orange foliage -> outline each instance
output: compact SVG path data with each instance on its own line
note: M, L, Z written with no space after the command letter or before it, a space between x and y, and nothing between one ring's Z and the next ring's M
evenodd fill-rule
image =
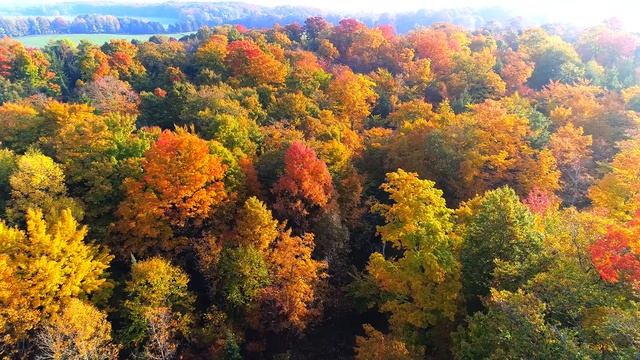
M130 235L136 240L129 244L134 250L143 251L154 244L136 241L145 238L167 240L171 237L171 228L181 228L187 225L196 226L208 217L215 206L221 203L226 196L222 179L226 168L216 156L211 155L206 142L198 137L178 128L177 132L164 131L152 148L148 150L142 163L143 171L141 180L129 178L124 181L127 197L120 205L117 212L120 218L116 229L124 235ZM163 250L171 250L176 244L166 243L160 245Z
M274 308L277 315L285 320L275 321L275 329L281 330L291 327L295 330L300 331L304 330L310 320L319 315L320 310L317 306L318 291L326 277L325 273L327 266L326 261L319 261L311 259L311 254L314 248L314 238L313 234L308 233L300 237L291 235L291 231L287 230L281 233L279 238L266 257L269 263L268 265L273 278L271 285L263 289L262 301ZM261 317L268 316L270 312L266 311Z
M500 74L505 82L510 93L517 92L524 94L530 91L525 84L528 79L532 74L534 69L534 63L530 61L528 55L522 52L519 52L508 49L502 57L503 66L500 72Z
M278 85L284 82L287 71L286 67L272 55L263 51L256 43L250 40L238 40L228 44L228 53L226 57L226 62L235 77L236 77L242 82L248 85L263 85L267 84L274 85Z
M453 67L453 55L462 51L468 45L469 40L465 32L459 28L452 26L441 28L432 28L419 30L412 33L407 37L415 49L416 55L420 58L427 58L431 60L431 67L434 72L440 76L450 73Z

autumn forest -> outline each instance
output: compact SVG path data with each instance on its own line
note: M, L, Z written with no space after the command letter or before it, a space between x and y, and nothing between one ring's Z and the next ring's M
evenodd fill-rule
M38 50L8 37L0 40L0 359L349 359L368 360L451 359L637 359L640 355L640 35L628 32L615 20L579 30L561 26L521 28L490 23L473 31L444 22L399 34L390 26L369 27L351 18L333 24L321 17L260 29L228 25L205 27L180 39L154 35L147 41L112 40L102 45L57 40Z

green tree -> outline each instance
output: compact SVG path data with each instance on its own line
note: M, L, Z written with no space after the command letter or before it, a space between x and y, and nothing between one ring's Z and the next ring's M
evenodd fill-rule
M154 257L146 260L134 263L131 270L131 279L127 281L125 289L126 299L123 304L128 322L122 334L122 342L134 348L143 348L153 341L166 344L164 346L170 348L179 338L183 338L189 333L194 307L194 296L187 290L189 279L187 274L181 269L158 257Z
M461 258L463 277L463 289L470 309L477 309L480 297L489 295L489 288L504 289L514 291L541 268L542 236L535 228L534 217L526 206L522 204L514 191L506 186L486 193L481 197L477 197L463 205L458 211L461 224L459 229L463 238Z
M455 344L454 349L455 358L460 360L483 359L572 359L588 358L583 350L579 348L571 334L559 332L544 321L545 304L532 295L519 291L514 293L507 291L499 291L492 289L489 298L485 301L486 313L478 312L468 319L468 327L458 330L453 336Z

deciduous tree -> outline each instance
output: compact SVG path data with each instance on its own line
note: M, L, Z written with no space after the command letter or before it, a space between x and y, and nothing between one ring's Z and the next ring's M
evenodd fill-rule
M125 180L126 198L120 205L117 212L120 219L116 225L116 230L125 237L125 247L136 253L179 250L181 242L173 236L181 234L178 230L200 225L211 213L215 207L222 202L226 195L222 181L225 169L219 158L209 153L209 147L205 141L181 128L175 132L164 131L153 146L146 153L142 163L142 173L139 179L129 178Z

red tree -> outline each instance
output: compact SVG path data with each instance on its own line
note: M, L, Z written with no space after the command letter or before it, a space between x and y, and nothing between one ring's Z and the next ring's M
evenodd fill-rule
M628 283L637 290L640 290L640 212L633 221L629 222L626 226L616 226L611 228L606 236L593 243L589 248L593 263L603 280L612 283L616 283L623 281Z
M300 142L294 142L285 153L284 161L285 165L284 174L274 185L272 190L276 197L275 209L295 220L299 220L310 213L315 208L322 208L329 203L333 190L332 178L325 163L317 157L313 150Z

